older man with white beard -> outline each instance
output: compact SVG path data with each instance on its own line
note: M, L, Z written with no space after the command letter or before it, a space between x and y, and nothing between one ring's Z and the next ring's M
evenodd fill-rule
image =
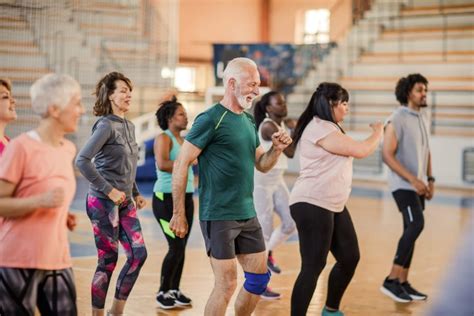
M171 230L179 237L183 237L188 229L184 209L184 199L188 168L196 158L199 162L200 178L199 188L200 198L200 223L206 246L215 278L214 288L206 304L205 315L224 315L228 304L236 288L237 271L236 258L244 270L245 282L235 302L235 315L250 315L255 308L260 296L265 290L271 274L267 271L265 245L261 228L256 216L253 200L253 181L254 165L259 171L267 172L274 166L282 152L292 141L287 132L280 130L272 135L272 146L266 153L260 144L253 117L243 110L250 108L254 99L258 96L260 80L256 65L252 60L245 58L236 58L228 63L223 76L225 92L222 100L198 116L184 142L173 169L173 200L174 206L173 217L170 223Z

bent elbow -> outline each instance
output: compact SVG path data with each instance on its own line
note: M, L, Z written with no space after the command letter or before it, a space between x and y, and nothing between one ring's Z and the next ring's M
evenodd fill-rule
M260 166L258 165L255 165L256 170L260 171L259 172L265 173L268 171L264 169Z
M359 152L355 153L351 156L354 156L352 157L358 159L362 159L367 157L367 155Z
M386 165L387 163L387 165L391 163L392 160L393 162L394 157L395 156L391 154L386 152L382 151L382 160Z
M359 148L353 152L352 156L357 159L362 159L367 157L372 153L366 148Z
M166 171L165 168L164 164L161 162L156 162L156 167L161 171Z
M85 160L83 156L78 155L75 160L75 166L80 170L82 169L85 164Z

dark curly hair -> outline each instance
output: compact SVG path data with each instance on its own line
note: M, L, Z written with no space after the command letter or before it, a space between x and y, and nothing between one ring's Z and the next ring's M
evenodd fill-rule
M112 105L108 97L115 92L113 91L117 88L116 81L120 80L124 81L130 90L131 92L133 88L131 80L121 73L117 72L112 72L105 75L97 84L95 90L96 100L95 104L93 108L93 112L95 116L104 116L109 114L113 114Z
M401 105L407 106L408 102L408 97L415 84L422 83L427 86L428 85L428 81L425 77L420 74L411 74L406 77L400 78L396 86L395 90L395 94L396 98Z
M313 94L306 108L299 118L294 132L293 139L294 146L296 146L302 135L304 130L314 116L318 116L320 119L332 122L336 124L338 123L334 120L332 108L340 102L349 102L349 95L346 89L336 83L322 82ZM344 130L338 125L340 130L344 133Z
M169 100L165 101L160 104L158 109L155 114L156 118L157 118L157 122L161 129L164 130L168 129L168 122L174 115L176 111L179 106L182 106L182 104L178 102L176 96L172 96L171 100Z
M258 129L259 125L262 123L266 116L267 110L266 112L266 107L271 104L270 103L271 97L275 96L279 94L277 91L270 91L262 96L259 101L256 102L254 109L254 117L257 129Z

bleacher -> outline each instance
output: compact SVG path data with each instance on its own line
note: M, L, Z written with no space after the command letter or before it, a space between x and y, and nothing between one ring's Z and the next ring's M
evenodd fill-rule
M154 97L170 85L169 79L161 77L161 69L164 64L173 69L177 61L175 43L169 39L175 33L165 33L170 29L178 29L174 25L158 28L158 24L178 23L170 18L176 10L176 4L154 4L150 1L134 0L121 1L117 0L60 0L56 1L22 0L18 1L2 0L0 4L0 30L2 34L0 41L0 76L9 78L13 85L13 94L17 101L18 119L7 127L7 134L13 137L37 124L39 118L30 110L29 88L34 81L44 74L50 72L58 72L70 74L80 82L83 92L83 101L88 111L81 121L79 131L73 138L79 147L89 135L91 125L94 120L91 111L94 100L92 93L96 82L107 72L118 71L125 73L132 80L135 89L131 117L147 112L150 100L144 99L142 91L156 90ZM151 104L156 105L156 100L152 99ZM160 20L160 16L166 17Z
M0 66L0 75L10 79L14 87L15 97L17 101L16 108L19 118L8 127L22 133L30 126L37 123L39 118L32 113L30 105L30 100L28 92L32 82L44 74L50 72L47 66L47 58L40 48L34 40L34 36L25 17L21 15L20 11L12 7L4 6L0 6L0 30L9 34L8 38L3 37L0 41L0 58L3 62Z
M327 58L318 64L287 98L290 115L298 117L307 104L317 85L323 81L333 81L341 83L350 93L350 113L345 120L344 127L357 138L365 137L370 130L368 124L376 120L384 121L398 104L394 95L394 89L399 78L411 73L422 73L429 81L429 90L428 97L429 109L427 114L431 119L430 129L433 140L433 151L444 153L443 162L436 162L443 166L449 161L452 167L448 172L452 173L450 185L462 185L462 158L464 149L473 147L474 123L474 2L467 0L442 1L430 0L393 1L387 0L379 0L374 3L372 7L330 54ZM380 170L378 158L371 157L364 161L356 161L355 166L363 166L363 176L370 172L367 161L372 161L372 173L375 169L380 174L374 178L385 178L384 172ZM444 152L445 142L460 144L448 153ZM381 156L378 151L374 156Z

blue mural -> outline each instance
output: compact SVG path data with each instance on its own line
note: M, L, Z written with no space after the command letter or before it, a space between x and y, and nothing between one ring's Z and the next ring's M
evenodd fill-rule
M214 56L213 60L214 66L214 72L217 85L222 85L222 73L227 63L232 59L238 57L246 57L252 59L257 63L261 79L261 86L267 86L271 88L282 92L286 94L290 93L299 80L305 77L308 71L314 68L314 65L328 54L331 48L336 47L335 43L327 44L300 45L288 44L213 44Z

